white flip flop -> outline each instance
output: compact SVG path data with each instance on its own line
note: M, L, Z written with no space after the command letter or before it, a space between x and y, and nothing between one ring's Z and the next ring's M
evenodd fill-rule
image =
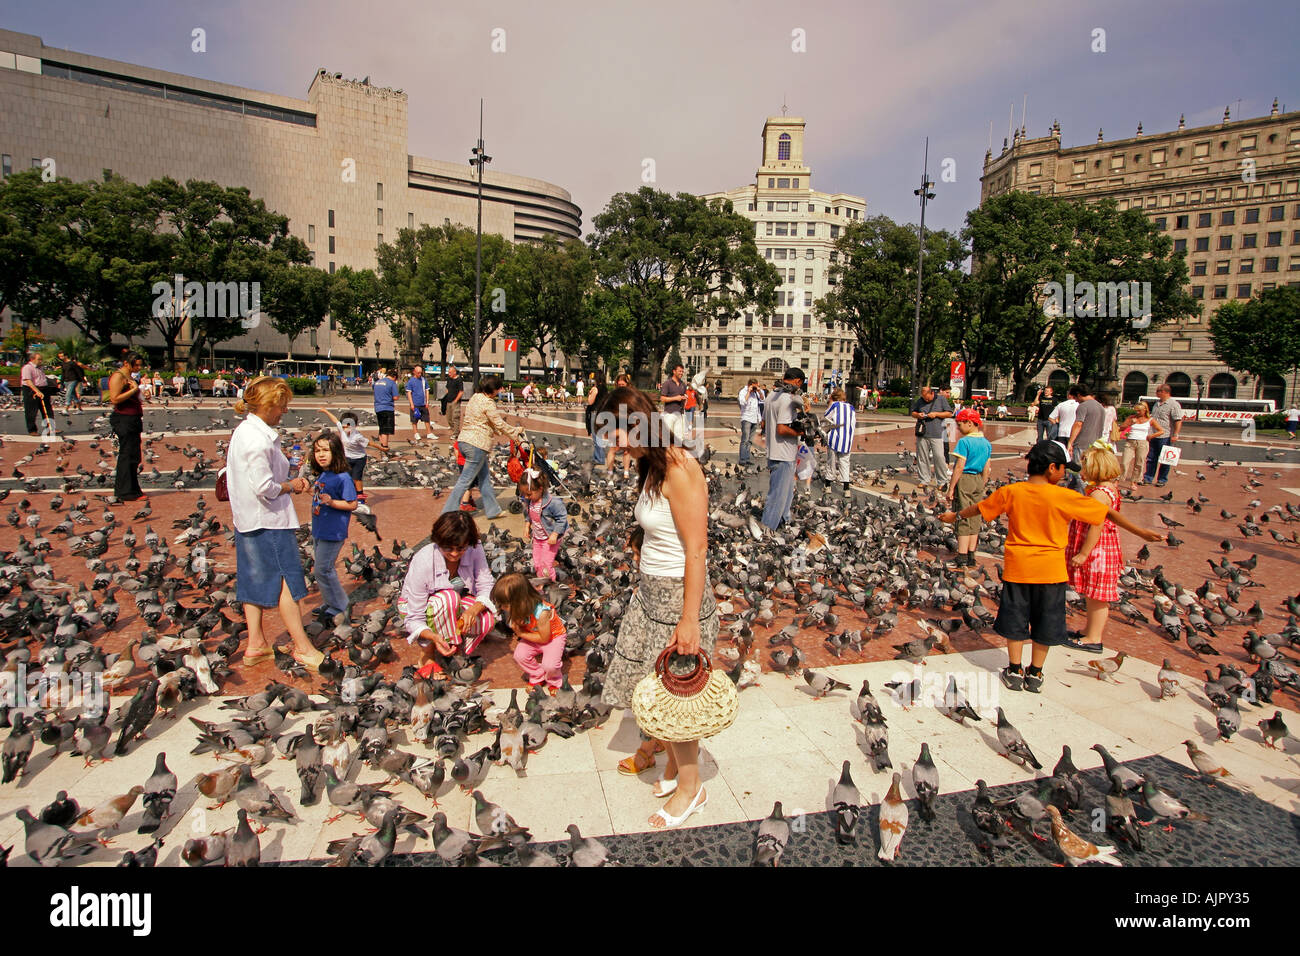
M678 818L668 814L664 808L657 810L651 817L658 816L664 821L664 826L652 829L661 830L674 828L681 825L694 813L703 809L707 804L707 796L702 785L688 808Z

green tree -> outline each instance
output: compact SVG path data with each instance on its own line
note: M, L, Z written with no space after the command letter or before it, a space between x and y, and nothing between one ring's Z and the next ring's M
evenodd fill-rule
M678 342L684 328L723 316L736 317L745 306L768 310L775 306L778 272L760 256L754 240L754 224L722 200L707 201L684 192L673 196L646 186L633 193L617 193L593 220L595 230L588 238L599 282L631 319L631 363L638 380L661 366L667 350Z
M69 228L84 206L90 184L75 184L65 179L44 183L39 170L23 170L0 181L0 312L7 308L37 322L46 319L70 317L79 288L78 277L68 262L75 234Z
M1267 375L1283 375L1300 366L1300 287L1285 286L1261 292L1246 302L1232 301L1224 303L1210 318L1209 328L1214 354L1230 368L1251 374L1255 379L1254 397L1259 396L1263 378Z
M311 251L302 240L289 233L288 218L267 208L265 202L242 187L226 187L214 182L190 180L183 185L168 177L151 182L145 189L162 213L166 258L154 278L170 284L178 274L187 282L246 283L269 287L273 275L289 266L311 263ZM221 342L244 332L246 325L239 309L213 310L204 305L202 317L187 315L185 308L151 309L150 320L165 340L169 362L174 363L177 342L189 331L189 354L198 356L207 342ZM294 307L284 295L277 300L278 308L287 314ZM282 272L278 281L287 285L303 277ZM317 296L311 307L319 303L319 285L311 287ZM290 326L296 320L285 317ZM225 314L207 314L219 310Z
M514 247L508 268L504 270L503 278L506 284L506 301L505 324L519 340L521 356L534 350L544 367L547 346L558 345L566 354L577 355L588 342L585 300L592 288L594 269L589 252L581 241L574 239L561 243L553 236L538 243L523 243Z
M387 315L388 308L379 279L373 269L355 270L344 265L331 276L329 311L345 339L354 346L354 358L359 359L359 354L378 322Z
M270 324L293 343L303 332L318 328L331 308L331 276L322 269L304 265L280 265L270 271L262 288L262 310L269 318Z

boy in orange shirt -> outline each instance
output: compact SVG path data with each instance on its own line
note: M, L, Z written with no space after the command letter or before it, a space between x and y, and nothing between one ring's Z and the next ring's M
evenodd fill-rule
M1003 486L983 500L956 513L946 512L939 517L947 524L979 514L988 522L1005 513L1009 518L1004 558L1003 588L994 630L1008 641L1009 665L1001 671L1001 681L1012 691L1042 692L1042 668L1050 647L1067 643L1065 594L1068 580L1065 556L1071 519L1096 526L1109 518L1117 526L1150 541L1163 540L1162 532L1138 527L1105 504L1058 485L1067 470L1078 471L1080 466L1068 460L1061 445L1049 440L1037 443L1027 455L1028 480ZM1027 640L1033 643L1030 666L1022 672L1023 647Z

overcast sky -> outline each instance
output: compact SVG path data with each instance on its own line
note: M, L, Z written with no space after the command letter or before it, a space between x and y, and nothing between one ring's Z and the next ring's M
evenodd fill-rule
M1266 115L1275 95L1286 109L1300 109L1300 74L1295 55L1300 13L1296 0L1263 0L1243 6L1199 0L986 0L979 2L832 0L796 3L761 0L481 0L451 4L426 0L38 0L0 0L0 27L39 35L48 45L302 98L317 68L405 90L409 94L410 153L450 161L467 160L477 132L478 98L486 99L486 143L496 170L542 178L569 190L584 212L584 235L612 193L640 187L644 159L653 159L659 189L705 193L753 182L765 116L780 114L782 102L807 121L805 156L814 188L866 196L868 211L914 222L925 136L930 136L930 169L939 194L927 210L927 226L957 228L978 200L980 171L991 125L995 156L1007 134L1010 110L1018 127L1026 92L1028 135L1041 136L1059 118L1064 146L1091 143L1102 126L1108 139L1173 129L1184 112L1189 126L1217 122L1228 104L1235 117ZM206 29L207 52L191 52L191 30ZM940 181L943 159L955 159L956 182ZM504 30L505 52L493 52L493 31ZM1096 30L1104 30L1105 52L1093 52ZM806 52L792 50L801 30Z

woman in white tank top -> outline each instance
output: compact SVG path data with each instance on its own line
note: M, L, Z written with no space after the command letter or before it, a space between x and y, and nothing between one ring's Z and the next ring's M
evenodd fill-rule
M656 660L667 647L684 657L712 653L718 632L718 613L706 575L708 487L699 465L670 430L663 427L654 405L644 393L624 386L611 392L594 424L602 438L638 461L640 495L633 512L639 528L631 543L639 565L640 581L620 624L614 655L605 677L603 699L614 706L630 708L631 694L639 680L653 672ZM633 755L620 763L620 771L634 775L655 768L655 754L667 748L667 762L655 795L668 798L663 808L650 815L649 824L657 830L677 826L705 806L707 795L698 774L698 740L680 743L645 740ZM669 665L674 671L687 672L695 661Z

